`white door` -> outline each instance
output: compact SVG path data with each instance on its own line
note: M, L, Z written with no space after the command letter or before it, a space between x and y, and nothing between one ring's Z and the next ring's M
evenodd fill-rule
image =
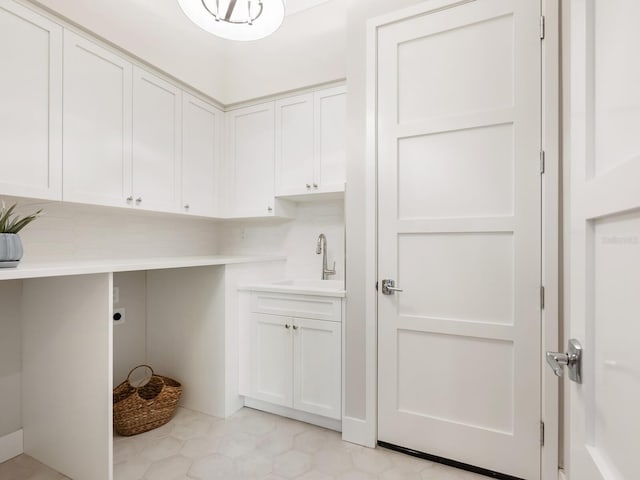
M294 400L293 407L299 410L336 419L341 419L341 355L341 323L337 322L294 318L294 348L293 357L294 379Z
M484 0L461 4L452 1L426 2L423 13L399 19L377 30L378 169L378 278L394 280L404 291L389 295L378 293L379 385L379 441L527 480L540 479L541 303L541 185L539 165L541 110L541 48L539 34L540 4L530 0Z
M131 95L132 75L132 65L118 56L86 39L65 29L64 36L64 127L63 199L67 201L114 206L127 206L127 198L131 195L131 135L132 99Z
M344 191L346 176L346 87L343 86L316 92L314 96L315 138L314 180L312 187L314 192L325 192Z
M276 186L276 195L282 195L303 194L311 191L313 182L314 140L314 98L313 93L280 100L275 103L276 158L275 162Z
M251 359L251 396L256 399L291 408L293 404L293 340L292 335L293 318L282 316L253 313L251 317L252 344Z
M173 85L135 66L133 77L133 148L132 152L133 170L133 195L136 206L145 209L173 212L178 211L181 198L180 192L181 156L181 117L182 107L181 90Z
M229 112L227 128L228 136L228 182L226 182L228 207L234 217L260 217L273 215L274 205L274 160L275 152L274 103L270 102Z
M62 27L10 0L0 0L0 63L3 71L0 75L0 194L62 200Z
M567 471L569 480L635 480L640 478L640 352L638 348L640 308L640 140L638 129L640 122L640 58L636 52L640 41L640 4L632 0L575 0L570 3L570 80L565 83L570 99L567 156L570 164L567 200L570 206L570 220L566 234L570 263L568 282L568 326L566 337L577 339L583 346L583 384L578 384L565 379L570 427L567 433L569 442Z
M223 131L223 113L216 108L188 94L183 91L182 162L182 209L186 212L199 215L214 216L218 213L219 184L220 180L219 176L222 147L221 143Z

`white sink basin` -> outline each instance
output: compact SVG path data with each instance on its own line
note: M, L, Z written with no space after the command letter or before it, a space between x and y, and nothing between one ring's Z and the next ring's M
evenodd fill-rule
M292 280L286 280L274 282L274 285L297 287L304 289L318 289L339 291L344 290L344 285L342 281L338 280L330 280L308 279L296 279Z

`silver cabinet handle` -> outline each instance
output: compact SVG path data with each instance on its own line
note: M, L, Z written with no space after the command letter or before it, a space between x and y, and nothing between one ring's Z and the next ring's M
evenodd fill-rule
M270 206L268 206L267 209L268 212L272 212L273 210L274 209Z
M385 295L392 295L396 292L403 292L403 289L397 288L395 285L395 281L391 279L386 279L382 280L382 293Z
M126 199L127 202L132 202L134 197L132 196L128 196Z
M184 207L187 211L188 210L190 209L190 205L189 204L185 204Z
M285 324L285 328L288 329L290 328L290 325L289 324Z
M311 189L311 185L310 184L306 184L306 188L309 189Z
M299 327L297 325L293 325L293 330L298 330Z
M138 203L138 204L142 202L143 200L143 198L142 197L138 197L137 199L136 197L136 203Z
M318 184L314 183L313 186L313 187L317 189L318 188Z

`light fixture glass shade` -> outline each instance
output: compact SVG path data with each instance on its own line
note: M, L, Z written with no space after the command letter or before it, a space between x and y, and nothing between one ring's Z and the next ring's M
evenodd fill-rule
M275 32L283 22L285 15L285 0L178 0L179 5L188 18L202 29L217 36L227 39L239 41L249 41L263 38Z

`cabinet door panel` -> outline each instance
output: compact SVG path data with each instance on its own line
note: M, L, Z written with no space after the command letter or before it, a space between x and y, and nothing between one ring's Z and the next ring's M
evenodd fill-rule
M132 68L130 63L78 35L64 30L64 47L65 51L64 66L64 200L114 206L125 206L127 197L131 194L131 90Z
M343 191L346 177L346 90L344 86L315 93L315 136L316 154L314 174L315 181L319 186L319 191Z
M259 314L252 314L251 390L253 398L288 407L293 407L293 372L292 365L293 353L291 327L293 323L292 319L287 317Z
M181 99L181 89L139 68L134 68L133 93L133 193L138 207L152 210L173 212L179 210L180 197L181 117L182 106Z
M298 96L277 101L275 106L276 126L276 195L298 194L310 192L313 182L314 138L314 119L313 115L314 103L314 96L312 94Z
M0 62L2 66L0 77L0 194L60 200L62 192L62 162L61 158L62 108L62 27L13 2L0 0Z
M228 118L228 156L229 165L227 188L228 209L233 216L244 217L254 217L271 216L274 208L274 105L272 102L230 112Z
M221 146L223 113L216 108L188 94L183 92L183 114L182 187L182 206L185 211L195 214L209 216L214 216L218 209L218 197L219 167L221 152Z
M294 318L294 325L298 328L294 330L294 409L337 419L341 419L341 323L333 322Z

